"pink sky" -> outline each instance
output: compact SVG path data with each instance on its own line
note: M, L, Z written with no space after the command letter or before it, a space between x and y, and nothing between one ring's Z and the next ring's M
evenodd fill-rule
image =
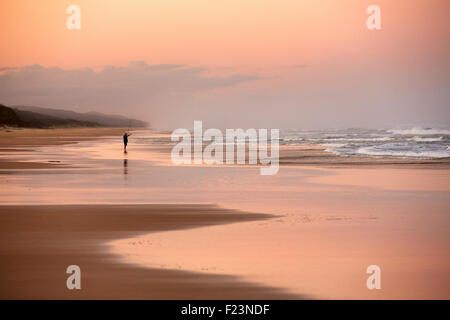
M218 86L219 96L216 91L195 92L195 98L214 95L220 97L221 101L203 100L198 104L253 106L269 112L273 105L285 105L287 111L308 109L306 113L299 113L304 118L318 118L329 113L325 105L335 101L341 111L354 112L370 92L383 99L383 105L392 104L386 111L397 105L419 100L423 103L436 98L435 119L450 120L443 103L448 100L446 96L441 96L448 86L450 22L447 16L450 8L450 0L232 0L225 1L183 0L97 0L93 1L83 0L11 0L0 2L0 17L2 45L0 52L0 68L21 67L34 64L65 69L91 68L100 72L106 65L127 66L132 61L144 61L148 64L182 64L205 68L203 74L216 75L242 74L257 76L259 80L238 82L232 89ZM102 108L101 103L39 100L35 104L57 107L61 106L83 110ZM381 8L382 30L371 31L366 28L366 8L374 3ZM66 25L66 9L71 3L81 7L81 30L67 30ZM0 101L15 104L34 102L25 89L13 96L0 91ZM146 116L142 104L130 110L136 116ZM394 94L392 87L398 85L402 95L395 100L389 100L389 96ZM351 94L360 94L354 107L347 110ZM416 113L412 120L423 118L424 111L412 106ZM407 107L401 105L397 111L399 123ZM272 97L276 101L272 105L260 104ZM27 94L29 100L16 98ZM187 106L198 103L189 99ZM8 83L14 90L17 84ZM417 98L417 92L425 94ZM335 99L344 96L342 101Z
M440 48L439 40L448 35L449 23L445 16L450 7L448 0L297 0L230 0L226 1L180 0L161 1L129 0L42 0L38 1L16 0L0 2L2 47L0 59L3 66L20 66L37 63L46 66L57 66L65 68L94 67L108 65L126 65L129 61L144 60L150 64L167 63L182 63L215 67L274 67L299 64L315 64L331 60L366 61L368 54L384 61L397 61L411 55L434 55ZM382 31L367 30L365 23L367 16L365 11L369 4L379 4L382 14ZM70 3L81 7L82 25L81 30L67 30L66 25L66 9Z

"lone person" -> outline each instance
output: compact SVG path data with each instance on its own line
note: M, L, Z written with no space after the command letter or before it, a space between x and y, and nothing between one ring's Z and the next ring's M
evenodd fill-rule
M128 137L131 136L131 133L125 132L123 136L124 149L124 153L127 153L127 149L126 151L128 141Z

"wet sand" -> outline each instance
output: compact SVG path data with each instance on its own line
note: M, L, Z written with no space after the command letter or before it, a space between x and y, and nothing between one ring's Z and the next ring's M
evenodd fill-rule
M432 169L441 168L450 168L450 158L436 159L411 159L391 157L342 157L326 151L326 147L318 146L297 146L281 145L279 166L308 166L337 168L342 167L361 166L368 167L381 165L385 167L393 167L428 168ZM0 155L17 152L33 152L33 147L71 144L98 139L107 136L121 136L127 128L58 128L54 129L0 129ZM45 163L29 161L24 162L19 160L11 161L0 159L0 169L31 169L64 168L64 164L49 162ZM172 147L169 133L154 133L163 143L157 146L151 146L152 151L161 153L165 163L171 165L170 154ZM248 163L248 146L245 156ZM224 150L223 156L225 163L226 154Z
M384 167L413 168L450 168L450 158L435 159L419 158L379 157L373 157L357 156L353 157L347 156L340 156L327 151L327 148L319 145L311 146L280 146L280 166L309 166L335 168L366 167L380 166Z
M126 262L149 267L176 268L208 274L233 274L249 281L286 289L293 293L304 294L313 299L449 299L450 295L449 214L450 171L445 170L376 167L311 169L290 168L281 170L278 176L264 179L241 172L239 179L229 179L218 190L204 191L204 197L216 201L225 207L257 212L265 212L278 215L276 219L146 235L110 242L110 247ZM368 290L366 286L366 267L377 264L382 269L382 290Z
M5 143L0 154L6 162L44 163L57 159L65 169L53 167L27 170L5 169L0 172L0 182L8 187L0 190L0 202L13 205L0 207L1 227L1 265L2 298L99 298L174 299L221 298L244 299L260 298L377 299L448 299L450 295L449 216L450 172L447 167L450 160L338 157L317 146L288 147L281 149L281 170L274 176L260 176L257 166L174 166L167 155L167 136L141 131L133 135L127 156L122 153L120 136L96 140L87 133L82 143L72 144L77 138L73 135L70 144L53 146L48 139L45 147L26 145L26 138L19 146ZM65 268L71 264L80 264L85 282L82 292L67 291ZM366 269L369 264L381 264L383 291L370 291L365 287ZM240 210L275 215L274 217L244 213ZM221 207L204 206L199 204L216 204ZM172 203L165 206L148 203Z
M87 141L101 138L105 136L121 136L126 129L124 128L65 128L43 129L30 129L4 128L0 130L0 154L5 154L17 152L32 152L34 147L53 145L58 145L73 144L82 141ZM15 161L11 161L0 159L0 169L35 169L58 168L65 167L57 163L52 163L34 162L30 161L24 162L19 160Z
M117 257L105 249L105 241L134 236L145 233L184 229L239 222L269 219L270 215L252 214L205 205L72 205L66 206L0 206L0 299L251 299L300 298L300 296L287 294L281 290L240 281L233 276L218 276L179 271L145 268L134 265L121 263ZM66 285L66 268L70 265L78 265L81 269L82 279L81 290L67 290Z

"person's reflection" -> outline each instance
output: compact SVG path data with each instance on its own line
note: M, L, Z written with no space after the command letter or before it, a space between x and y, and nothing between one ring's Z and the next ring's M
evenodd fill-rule
M125 158L123 161L123 171L124 175L127 175L128 173L128 160Z

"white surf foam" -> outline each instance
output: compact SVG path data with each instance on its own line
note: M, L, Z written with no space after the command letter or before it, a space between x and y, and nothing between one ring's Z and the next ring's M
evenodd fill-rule
M416 136L411 139L412 140L418 142L436 142L444 140L442 136L435 138L431 138Z
M439 134L450 135L450 130L443 129L425 128L417 127L413 127L415 128L407 129L397 129L387 130L389 133L403 135L435 135Z
M450 153L448 147L447 150L425 151L403 150L385 150L377 149L374 147L364 147L357 150L356 152L359 154L375 156L382 156L405 157L428 158L446 158L450 157Z

